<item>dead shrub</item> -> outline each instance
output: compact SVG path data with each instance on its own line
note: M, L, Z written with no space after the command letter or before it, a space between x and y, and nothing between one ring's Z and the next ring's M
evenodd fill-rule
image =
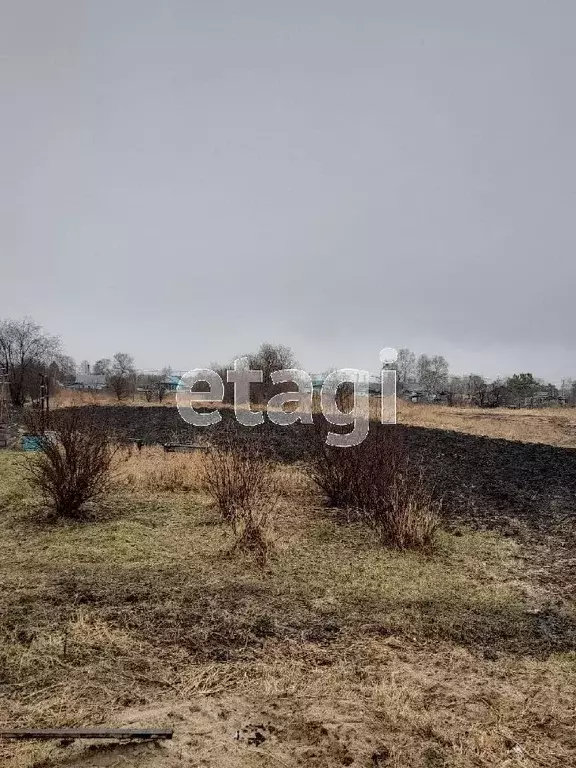
M84 516L86 503L100 500L109 490L112 474L112 464L116 448L109 433L96 421L92 412L78 407L59 411L51 418L50 431L42 432L39 427L38 415L33 414L27 418L29 429L38 435L40 449L32 455L27 465L27 472L33 487L40 491L46 505L54 516L78 520Z
M236 540L235 548L251 552L259 563L264 564L272 548L272 515L278 500L279 491L275 467L264 455L261 447L256 440L244 440L231 432L207 451L203 471L203 480L206 491L216 504L224 521L230 525Z
M428 487L423 469L419 468L417 473L408 473L409 466L403 471L399 471L394 474L388 492L380 502L376 499L376 504L370 507L371 512L369 520L377 530L382 542L400 549L418 548L423 549L431 546L439 526L441 507L441 501L435 497L433 491Z
M374 427L362 444L348 448L329 447L325 443L325 433L316 428L311 474L314 481L325 494L329 504L346 510L348 514L370 525L382 543L400 549L428 547L433 541L439 522L441 503L427 483L423 467L414 465L399 434L394 428L382 429Z

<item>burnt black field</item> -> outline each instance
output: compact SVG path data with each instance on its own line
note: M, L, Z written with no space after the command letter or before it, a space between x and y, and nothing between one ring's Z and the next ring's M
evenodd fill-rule
M432 484L443 498L447 517L460 519L482 525L502 527L512 518L526 523L532 528L547 530L574 517L576 510L576 450L540 444L517 442L471 435L452 431L402 425L384 427L374 422L370 430L397 429L413 460L413 466L423 465ZM281 427L267 421L260 427L248 429L237 424L231 411L222 411L224 419L219 425L209 428L195 428L185 423L173 407L100 406L84 406L123 443L141 440L147 445L175 442L190 443L218 438L223 430L237 429L258 439L270 457L282 462L303 462L311 457L313 428L301 425Z

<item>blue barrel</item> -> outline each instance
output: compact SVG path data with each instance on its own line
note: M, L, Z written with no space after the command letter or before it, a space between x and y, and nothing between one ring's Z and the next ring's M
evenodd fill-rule
M41 436L35 435L25 434L22 438L22 451L36 451L40 450L41 446L42 440Z

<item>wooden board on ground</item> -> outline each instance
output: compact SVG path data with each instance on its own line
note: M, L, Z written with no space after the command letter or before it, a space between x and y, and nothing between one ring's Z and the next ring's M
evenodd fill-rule
M97 728L62 728L60 729L26 729L0 730L0 739L32 740L36 739L45 740L53 740L96 739L129 740L137 739L144 740L171 739L173 735L172 729L133 729L129 728L121 729Z
M168 443L164 444L164 448L165 452L192 452L200 450L208 450L209 446L205 445L191 444L186 444Z

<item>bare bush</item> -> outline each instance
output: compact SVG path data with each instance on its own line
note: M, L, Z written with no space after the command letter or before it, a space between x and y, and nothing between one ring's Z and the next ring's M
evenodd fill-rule
M84 409L71 408L59 411L53 417L50 433L39 434L39 451L31 456L27 469L33 486L41 493L45 503L55 516L79 520L84 516L86 503L100 500L109 489L112 475L112 463L116 449L111 440L109 433L96 422L94 415ZM38 416L34 415L28 419L29 426L34 429Z
M265 563L272 547L271 532L272 514L278 500L279 492L274 465L265 456L255 441L244 441L231 434L209 450L204 464L203 479L206 490L215 502L223 518L231 527L236 538L236 548L251 552L261 564Z
M394 474L387 495L369 508L369 520L376 529L382 542L399 549L426 548L432 544L439 525L441 506L441 501L434 496L426 481L424 473L421 468L415 473L408 474L408 468L404 471L399 471Z
M329 506L338 507L344 509L354 504L355 499L354 490L355 479L354 471L358 458L358 450L354 447L343 449L336 449L326 446L323 441L323 435L317 435L318 444L314 446L313 458L311 466L311 475L313 480L325 495Z
M312 464L312 478L325 494L330 505L342 508L355 517L371 526L382 543L399 549L424 548L431 544L439 524L441 504L427 483L422 467L415 467L398 433L391 429L376 429L371 432L362 444L348 448L335 448L324 445L324 435L317 431L315 449Z

